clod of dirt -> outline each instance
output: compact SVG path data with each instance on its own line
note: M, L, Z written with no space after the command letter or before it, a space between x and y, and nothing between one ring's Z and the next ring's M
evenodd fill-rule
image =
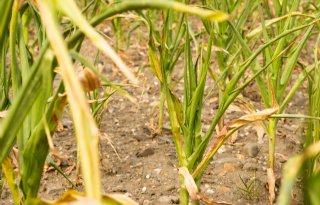
M244 148L245 153L250 157L255 157L257 156L259 152L259 148L257 143L249 143L245 145Z
M230 172L234 172L236 170L237 164L228 163L224 163L223 167L225 171Z
M255 171L259 170L258 169L258 167L257 163L247 162L249 163L245 163L243 167L244 170Z
M165 187L164 186L164 190L168 192L171 192L177 189L178 188L174 185L169 185Z
M142 151L137 153L136 156L139 157L145 157L153 155L155 152L154 153L154 148L146 148L146 149Z
M171 204L178 204L179 202L179 198L176 196L162 196L156 201L159 202L155 204L159 205L163 205L162 204L164 205Z
M218 150L217 152L220 154L227 152L226 151L226 146L224 145L222 145Z
M242 163L242 160L237 159L239 158L233 157L223 157L225 158L221 158L216 160L210 163L213 164L223 164L228 163L233 164L238 167L240 167Z
M56 195L65 191L65 189L63 188L57 188L49 190L48 194L49 193L51 195Z
M231 190L229 187L223 186L218 185L216 188L216 190L220 193L229 193Z
M8 190L4 190L2 193L2 195L0 197L2 199L4 199L10 196L11 195L9 191Z

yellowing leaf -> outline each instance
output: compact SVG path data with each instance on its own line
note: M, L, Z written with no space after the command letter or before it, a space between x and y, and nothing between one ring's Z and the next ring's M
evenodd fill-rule
M187 190L192 201L193 200L197 200L198 198L197 196L198 190L197 186L193 178L186 167L183 167L179 168L179 174L183 175L184 179L184 182Z
M34 205L137 205L139 204L135 202L129 198L123 195L119 194L114 194L106 195L102 196L102 198L101 202L98 201L91 198L86 197L84 194L74 191L70 190L65 193L61 198L55 201L49 201L38 199L33 200L31 204Z
M240 127L247 124L251 122L254 122L268 119L271 115L277 112L279 108L277 107L275 108L271 108L263 110L259 112L248 114L241 117L237 119L231 121L225 126L232 128Z
M195 177L199 175L203 170L203 168L207 166L211 159L225 141L227 139L235 132L240 128L250 123L259 121L264 120L270 117L270 116L278 111L278 107L274 108L272 108L263 110L259 112L248 114L236 119L229 122L221 129L219 134L216 138L214 142L207 153L206 154L203 159L193 173L193 177Z

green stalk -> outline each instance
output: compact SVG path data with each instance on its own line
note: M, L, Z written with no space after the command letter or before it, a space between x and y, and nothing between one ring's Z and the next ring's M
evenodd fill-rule
M183 176L180 176L180 184L179 199L179 204L182 205L188 205L189 203L189 195L184 182L185 182L185 180Z
M21 71L22 85L26 84L26 79L27 81L30 74L30 69L28 55L26 45L24 39L24 29L22 25L22 20L20 16L19 17L18 25L19 33L18 31L19 36L18 45L19 45L20 61ZM32 113L31 115L29 114L24 121L20 132L17 136L17 143L19 150L20 154L19 155L19 166L22 167L24 163L23 158L23 153L27 142L32 130L31 123L33 117ZM34 106L32 110L38 109L42 110L41 109L42 106L34 108L36 107ZM44 112L41 112L40 116L42 116Z
M68 53L68 51L62 35L58 25L56 9L60 6L65 6L60 1L58 5L51 0L38 2L38 4L43 23L46 29L48 37L59 64L61 68L60 72L64 82L75 128L77 144L81 151L80 155L82 166L82 172L87 196L98 201L101 201L101 190L100 175L98 153L97 149L98 145L98 136L99 132L92 116L91 116L89 108L86 102L85 96L79 81L78 81L74 71L72 61ZM69 5L73 3L68 0Z
M12 86L13 96L16 96L18 92L21 82L21 77L20 72L18 66L16 55L16 48L17 30L18 26L17 21L18 23L19 2L18 0L15 0L13 4L12 11L12 15L10 25L10 34L9 41L11 65L11 70Z
M166 93L166 98L168 109L171 127L172 132L174 141L176 146L177 155L178 155L179 164L182 168L187 166L186 155L183 148L183 142L182 135L181 135L178 116L183 113L178 113L176 112L180 110L176 108L179 106L178 101L176 98L170 91L167 87L166 82L164 82L164 86ZM188 193L185 186L183 177L181 177L180 180L180 191L179 195L180 199L180 204L183 205L188 205L188 201L189 197L188 198ZM182 112L182 108L181 111Z
M8 24L10 21L11 16L10 15L12 11L12 7L14 0L8 0L4 1L1 1L0 4L1 17L0 20L0 34L1 32L0 38L0 42L4 40L2 39L6 36L4 35L7 31L7 28Z
M7 38L5 34L3 40L4 41L0 41L0 110L2 110L6 108L8 106L9 102L9 80L7 76L6 65L6 53L7 48L6 41Z
M165 100L165 88L161 83L160 94L159 110L159 112L158 127L160 131L162 131L163 125L164 108Z
M269 119L268 131L269 145L269 161L268 159L269 168L274 169L274 165L275 149L276 139L276 135L277 121L279 120L272 118L274 119Z
M10 76L7 76L6 65L6 60L7 40L7 36L8 25L10 21L11 15L12 10L13 0L8 0L6 1L0 1L0 10L1 14L0 23L0 50L1 48L0 55L0 110L1 110L7 107L9 103L9 99L8 95L9 89L9 80Z
M189 102L193 99L195 99L193 95L195 91L196 87L196 74L194 73L198 72L194 70L191 53L190 42L188 27L188 25L185 26L187 26L186 30L187 30L185 38L186 39L185 46L185 66L184 64L186 71L186 80L188 80L184 82L186 86L185 86L188 92L189 98L187 102ZM186 152L186 156L189 157L192 153L192 152L194 145L194 132L193 128L195 112L190 112L186 111L187 114L192 116L188 116L189 122L187 122L187 124L189 131L185 136L186 140L186 147L185 145ZM197 106L191 105L191 108L195 108ZM195 98L198 99L200 98Z

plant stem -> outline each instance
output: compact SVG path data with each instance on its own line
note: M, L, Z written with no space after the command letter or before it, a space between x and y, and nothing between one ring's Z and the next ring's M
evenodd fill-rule
M189 199L188 191L186 190L184 177L182 176L180 176L180 184L179 199L180 200L179 203L181 205L188 205Z
M269 125L268 127L269 133L268 131L269 137L269 168L274 169L274 165L275 149L276 131L277 123L277 119L273 118L272 117L269 121Z
M269 190L269 198L270 204L272 204L275 198L275 175L274 171L275 153L275 147L276 133L277 123L277 119L271 118L269 121L268 131L269 143L269 169L267 169L267 173Z
M163 124L164 107L165 100L165 96L166 92L165 91L164 86L161 85L160 101L159 104L159 115L158 124L158 128L160 131L161 132L162 132Z

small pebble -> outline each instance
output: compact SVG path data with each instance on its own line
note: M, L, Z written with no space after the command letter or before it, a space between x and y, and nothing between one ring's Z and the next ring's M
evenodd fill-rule
M173 185L170 185L164 188L164 190L168 192L175 190L177 188Z
M226 149L225 145L222 145L218 150L217 152L220 154L224 153L225 151L226 153Z
M61 194L66 190L63 188L55 188L57 189L52 189L48 191L48 194L51 195Z
M207 189L206 192L208 194L214 194L214 190L210 189Z
M132 194L128 192L127 191L124 195L127 197L131 198L132 196Z
M178 204L179 202L179 198L176 196L161 196L158 200L158 202L165 204L172 204L170 203Z
M146 187L143 187L141 191L143 193L145 193L147 189Z
M246 163L245 163L243 167L244 170L248 170L253 171L259 170L258 169L257 163L253 163L250 162Z
M144 200L142 204L143 205L151 205L152 203L152 202L148 200Z
M245 145L244 148L245 153L250 157L256 157L258 155L259 151L259 149L257 143L249 143Z
M162 169L160 168L156 168L158 169L154 169L154 171L157 172L155 173L159 175Z
M155 153L153 148L146 148L146 149L142 151L137 153L136 156L139 157L145 157L153 155Z

